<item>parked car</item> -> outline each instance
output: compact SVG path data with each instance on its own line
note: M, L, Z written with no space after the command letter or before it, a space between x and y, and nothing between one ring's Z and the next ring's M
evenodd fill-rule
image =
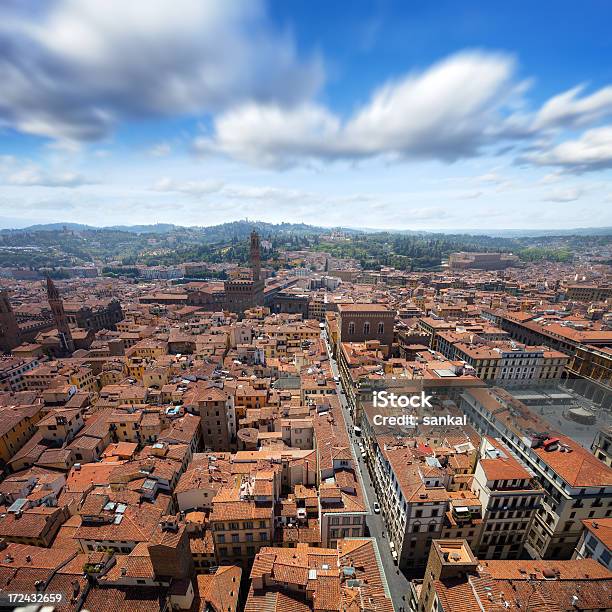
M379 514L380 512L380 506L378 502L374 502L373 507L374 513Z

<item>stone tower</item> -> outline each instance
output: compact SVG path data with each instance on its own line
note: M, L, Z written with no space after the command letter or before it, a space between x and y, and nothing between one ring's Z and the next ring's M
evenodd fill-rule
M0 350L3 352L8 352L20 345L20 330L9 300L8 292L4 289L0 289Z
M47 293L49 305L52 311L55 322L63 348L67 353L72 354L75 349L67 318L64 311L63 302L56 287L51 279L47 276Z
M261 275L260 241L259 237L256 231L251 232L250 255L251 264L252 272L252 277L254 282L260 281Z

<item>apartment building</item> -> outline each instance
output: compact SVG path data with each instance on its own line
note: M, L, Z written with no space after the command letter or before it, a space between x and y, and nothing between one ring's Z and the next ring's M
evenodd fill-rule
M4 407L0 407L0 460L3 465L7 464L11 459L32 437L36 432L37 424L41 418L43 405L38 403L26 406Z
M434 540L430 551L424 578L411 582L411 594L408 608L420 612L455 612L459 610L531 610L540 609L563 610L604 610L612 608L612 573L592 559L559 561L527 560L483 560L475 556L465 540L455 539L451 540Z
M7 357L3 357L0 361L0 391L11 392L15 392L24 390L28 387L24 377L25 373L36 368L39 364L39 358L35 357L25 358Z
M582 520L612 517L612 469L570 438L554 431L550 425L505 391L499 388L489 389L472 389L463 394L461 406L471 423L480 433L500 440L510 451L535 477L545 492L530 529L525 546L528 553L535 558L570 559L582 534Z
M317 481L319 485L319 508L321 539L322 545L333 547L340 538L365 536L366 530L366 517L368 510L361 483L357 475L350 441L337 397L331 397L328 404L322 405L313 418L314 436L314 446L316 455Z
M40 506L23 508L23 500L18 500L8 508L6 513L0 514L0 536L4 541L43 547L50 547L58 531L68 516L63 508Z
M612 518L606 518L597 520L590 519L582 521L584 530L574 552L573 559L595 559L601 564L609 570L612 570Z
M71 441L84 425L82 410L78 409L55 408L51 411L43 418L35 424L43 439L59 444Z
M196 453L193 458L188 468L181 477L174 490L174 494L180 511L201 510L211 510L214 498L224 485L231 480L230 453Z
M255 612L261 610L294 610L298 612L307 612L341 610L392 612L393 606L381 563L376 541L370 538L360 538L339 541L337 547L323 548L313 548L303 543L292 549L273 547L262 548L256 557L250 574L251 584L244 612Z
M474 549L480 541L485 524L483 517L483 505L477 495L470 490L453 491L448 491L449 499L449 506L445 514L441 535L442 539L465 539ZM463 485L464 479L459 477L454 482L458 485ZM465 480L466 485L473 480L471 474Z
M164 513L162 509L150 504L133 504L112 501L109 495L90 493L79 510L81 521L73 536L78 542L83 552L110 549L118 553L130 553L140 542L150 542Z
M591 447L591 450L596 457L607 465L612 467L612 428L606 428L597 432L597 433Z
M269 545L273 541L274 524L272 503L259 504L252 500L233 498L226 502L220 493L213 501L213 507L210 517L210 522L217 560L218 564L234 564L246 566L255 556L261 547Z
M204 448L213 451L229 450L235 447L236 425L236 415L234 407L234 395L227 390L217 387L199 383L190 387L185 394L183 399L185 408L190 412L199 415Z
M441 348L447 357L463 361L472 367L478 377L493 384L510 385L525 385L560 380L570 358L559 351L554 351L543 346L529 346L520 344L513 341L508 343L496 342L474 341L470 342L440 343Z
M472 547L480 559L518 559L523 555L525 543L544 492L535 482L533 476L510 452L500 441L492 438L483 437L479 451L479 458L474 474L472 489L482 504L484 524L480 540Z
M595 302L604 301L612 298L612 286L603 286L592 284L576 284L574 285L568 285L565 289L565 294L567 299L589 302Z
M394 336L394 325L397 312L382 304L340 304L338 308L339 316L340 342L364 342L370 340L378 340L386 352L390 350Z
M229 563L244 566L251 562L260 548L268 545L273 541L275 525L274 518L274 505L280 494L280 480L276 469L258 471L233 478L220 490L213 499L209 521L215 547L217 562L224 565Z

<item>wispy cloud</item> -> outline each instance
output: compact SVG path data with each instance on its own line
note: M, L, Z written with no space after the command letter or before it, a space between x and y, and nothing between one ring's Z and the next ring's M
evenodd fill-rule
M451 161L476 155L484 146L512 133L500 112L515 92L517 84L513 82L514 60L507 55L470 52L456 55L436 64L423 73L410 75L381 87L374 92L369 102L344 122L328 108L312 102L284 110L276 105L251 103L218 116L214 123L214 135L199 137L195 142L196 149L203 152L217 151L250 162L271 165L288 165L307 158L338 159L357 159L383 155Z
M27 11L5 11L0 20L0 46L3 52L0 67L0 122L24 133L45 136L64 142L74 142L98 139L106 135L125 119L215 112L245 101L273 102L280 105L293 104L310 97L324 80L322 62L315 55L305 60L299 58L292 37L276 30L260 0L215 3L198 0L174 0L170 2L152 2L148 0L57 0L42 4L35 20Z
M573 188L559 189L550 192L545 195L543 199L547 201L557 202L562 203L575 201L580 199L584 192L583 188L575 187L571 187Z
M168 178L161 178L153 187L154 191L167 192L176 192L200 197L201 196L219 192L223 187L223 182L214 180L206 181L196 181L178 182Z
M157 144L153 146L148 149L148 154L154 157L164 157L170 154L173 148L167 143L163 142Z
M565 172L582 173L608 169L612 168L612 126L607 126L588 130L577 139L567 140L559 144L526 155L526 159L538 165L561 167Z
M42 170L35 166L30 166L8 175L5 180L7 184L15 186L28 187L36 186L53 187L61 187L74 188L86 185L95 184L95 181L75 172L66 172L52 173Z

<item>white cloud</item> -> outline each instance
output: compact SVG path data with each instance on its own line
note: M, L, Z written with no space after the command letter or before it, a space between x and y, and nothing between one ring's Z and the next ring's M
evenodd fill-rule
M563 189L558 189L550 192L545 195L543 199L547 201L558 202L560 203L576 201L583 195L584 191L582 188L576 187L569 188Z
M76 154L81 152L83 148L82 143L72 140L61 139L47 143L47 147L49 149L63 153L70 154Z
M334 143L339 138L341 128L339 119L325 108L312 104L306 104L290 109L283 109L279 107L250 104L228 112L215 120L215 138L202 137L196 138L194 145L196 150L201 153L221 152L233 157L255 164L270 166L289 166L304 157L333 156Z
M472 192L468 192L462 193L458 195L458 199L468 200L469 199L476 199L480 197L483 193L482 191L470 191Z
M541 165L558 166L569 172L581 173L585 172L612 168L612 126L606 126L586 131L578 139L566 141L554 146L533 152L525 156L526 160Z
M206 181L196 181L178 182L166 177L161 179L154 185L153 189L160 192L176 192L199 197L210 194L219 192L223 186L223 182L214 180Z
M153 186L153 190L160 192L172 192L201 197L214 194L230 200L262 200L280 202L314 201L314 194L295 189L289 189L269 186L227 185L220 181L188 181L180 182L166 177L161 179Z
M450 216L450 212L444 208L438 207L423 207L425 208L409 209L404 220L409 223L412 220L427 220L445 218Z
M0 123L22 132L68 141L92 140L103 137L121 120L132 117L167 116L213 112L250 100L281 105L293 104L311 96L322 83L323 71L319 58L300 61L292 37L273 28L261 0L238 0L231 2L217 2L213 0L103 0L57 0L44 5L37 16L0 7L0 47L3 51L0 66Z
M451 161L478 154L484 146L507 136L512 138L517 128L503 118L502 111L516 92L517 86L513 83L514 61L506 55L472 52L458 54L438 63L423 73L413 74L377 89L367 104L345 121L323 106L310 102L287 110L275 105L251 103L223 113L215 119L213 136L196 138L195 147L201 152L217 151L253 163L284 166L309 158L335 158L354 159L384 155L418 158L433 158Z
M10 185L25 187L35 186L56 187L66 187L73 188L95 183L91 180L78 173L70 172L50 173L42 170L35 166L30 166L15 172L7 176L5 182Z
M477 177L474 179L478 182L496 184L500 184L505 182L506 180L504 177L495 172L490 172L483 175Z
M256 186L232 186L228 185L221 190L223 195L230 198L255 199L297 201L311 196L312 195L300 190L279 188L266 186L262 187Z
M587 96L579 97L584 90L584 85L580 85L552 98L544 104L535 117L533 127L537 130L553 127L579 127L591 124L596 121L612 115L612 86L605 87Z
M555 172L547 174L538 181L538 184L545 185L551 184L559 182L563 178L562 173L558 172Z

